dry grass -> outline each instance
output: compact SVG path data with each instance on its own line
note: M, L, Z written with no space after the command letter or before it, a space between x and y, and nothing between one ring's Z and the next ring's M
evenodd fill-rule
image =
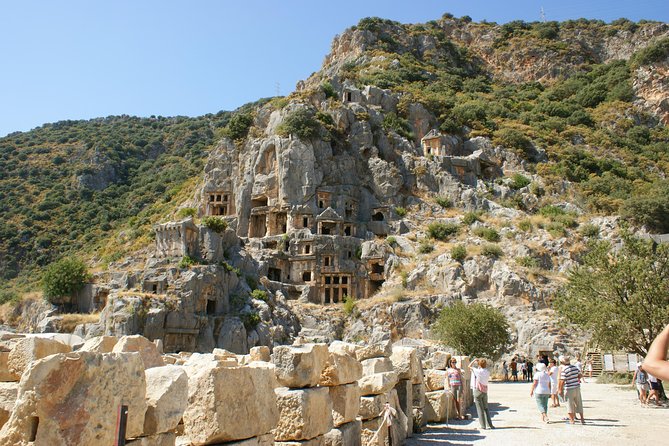
M94 323L99 322L100 317L100 313L83 314L77 313L70 314L61 314L62 320L61 318L60 328L61 332L69 333L73 332L77 325L84 324Z

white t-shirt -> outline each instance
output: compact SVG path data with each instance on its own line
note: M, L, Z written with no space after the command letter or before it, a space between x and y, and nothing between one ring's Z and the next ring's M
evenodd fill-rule
M657 383L658 381L658 379L649 373L648 374L648 381L650 382Z
M533 380L537 382L534 392L537 394L549 395L551 394L550 389L550 378L548 374L544 371L538 372L534 374Z
M488 385L488 381L490 376L490 371L486 368L472 368L471 370L472 374L476 377L476 381L479 382L484 385ZM472 384L472 388L475 388L475 384ZM474 383L474 381L472 378L472 383Z
M580 361L576 361L574 364L574 365L578 370L578 371L582 373L582 363Z
M550 375L550 379L552 383L557 387L559 375L559 370L557 366L552 366L549 371L551 373Z

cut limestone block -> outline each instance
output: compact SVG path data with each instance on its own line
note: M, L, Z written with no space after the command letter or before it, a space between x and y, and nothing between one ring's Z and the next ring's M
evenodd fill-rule
M400 380L395 387L397 394L400 408L406 416L408 420L407 423L407 435L410 436L413 432L413 408L412 404L413 398L412 391L413 393L413 385L409 379L404 380Z
M443 390L445 386L445 381L447 378L447 372L443 370L430 369L425 371L425 382L427 390L430 391Z
M225 446L275 446L274 437L272 433L244 440L226 443L225 442Z
M6 423L13 409L18 394L19 382L0 382L0 428Z
M71 347L61 342L46 338L36 337L27 337L17 341L8 357L8 368L10 373L20 376L29 368L31 363L47 356L59 353L67 353L71 352Z
M112 352L115 345L117 344L118 340L115 336L99 336L87 340L77 351L86 351L100 353L107 353Z
M314 387L319 383L322 372L326 364L328 357L328 348L326 344L306 344L295 346L276 346L272 356L273 362L276 366L276 374L280 385L292 388Z
M383 341L381 342L361 347L356 351L357 358L360 362L366 359L382 357L390 357L392 350L392 344L388 341Z
M275 390L277 403L280 413L279 421L275 431L275 441L308 440L325 434L333 428L332 411L332 404L329 393L329 389L325 387L298 389L291 389L282 387Z
M0 351L0 382L12 382L21 380L19 375L9 370L8 363L9 356L10 352L4 351Z
M332 403L332 410L333 422L335 427L355 420L358 415L360 407L360 390L357 383L353 383L339 386L329 387L329 392Z
M339 426L333 429L324 435L324 446L361 446L361 437L362 423L359 419Z
M119 353L122 352L139 352L146 369L163 366L164 363L156 345L141 335L122 336L111 351Z
M383 394L394 388L398 381L397 373L393 372L384 372L367 376L363 376L358 382L360 387L362 396Z
M188 404L188 376L181 366L164 366L147 369L145 373L146 379L146 390L147 408L144 425L144 436L174 431L181 420Z
M382 411L386 402L388 402L388 394L380 394L382 395L363 396L360 400L360 407L359 416L364 420L369 420L378 417Z
M384 357L382 358L372 358L361 361L362 367L363 376L371 375L377 373L389 372L394 371L393 364L389 358Z
M266 346L258 346L250 348L250 357L251 361L258 361L271 362L270 348Z
M355 382L362 377L363 369L361 364L352 353L350 353L343 348L330 348L328 354L328 358L321 375L319 384L322 386L336 386Z
M394 346L392 349L391 359L394 370L400 379L410 379L420 374L419 370L421 367L421 363L416 349L412 347Z
M102 354L90 352L75 352L48 356L33 363L30 369L26 371L19 385L18 397L9 419L0 432L0 445L22 445L34 440L34 445L80 445L113 444L116 425L116 414L121 404L128 406L127 439L142 435L146 407L145 392L146 387L144 369L141 357L136 353L114 353Z
M449 366L451 355L450 353L442 351L435 351L432 357L432 368L439 370L446 370ZM460 364L457 365L460 366Z
M427 419L426 422L441 422L447 420L447 415L452 417L455 413L451 410L452 400L452 393L441 390L439 391L426 392L426 400L425 415Z
M244 439L264 435L276 426L279 416L274 390L276 383L274 365L263 362L253 362L243 367L219 367L215 361L197 363L195 367L185 367L188 377L188 405L183 417L185 435L194 444L207 444Z
M426 390L425 385L421 383L422 384L413 384L412 393L412 406L414 407L423 408L425 404L425 394Z
M168 433L162 433L149 436L142 437L126 442L126 446L175 446L176 436L172 431Z

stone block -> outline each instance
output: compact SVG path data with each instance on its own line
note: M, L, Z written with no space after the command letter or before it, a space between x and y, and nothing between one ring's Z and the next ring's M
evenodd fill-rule
M176 439L176 435L171 432L163 433L137 438L133 440L126 442L126 446L175 446Z
M362 420L369 420L378 417L382 411L386 402L388 402L388 394L380 394L382 395L363 396L360 400L360 406L359 415Z
M421 363L415 348L411 347L397 346L392 347L392 353L390 357L394 369L400 379L410 379L420 374L419 370L421 367Z
M117 344L118 340L115 336L99 336L87 340L77 351L84 351L100 353L107 353L112 352L115 345Z
M335 427L355 420L358 415L360 407L360 390L357 383L353 383L344 385L329 387L329 392L332 403L332 411L333 423Z
M20 376L13 372L9 370L8 361L10 352L4 351L0 351L0 382L14 382L20 380Z
M258 346L250 348L250 361L258 361L271 362L270 348L266 346Z
M130 335L121 337L113 348L113 352L119 353L124 352L138 352L140 355L146 369L163 366L165 365L160 354L155 344L144 337L140 335Z
M328 357L328 348L326 344L306 344L297 346L276 346L272 356L273 362L276 366L276 372L278 381L280 385L292 388L314 387L318 384L321 378L321 374L326 364Z
M427 422L441 422L446 420L447 416L453 416L453 408L451 408L452 402L452 395L451 393L442 390L438 391L426 392L426 401L425 414Z
M342 348L335 349L329 349L327 361L321 375L319 384L322 386L336 386L355 382L363 376L363 367L353 354Z
M412 403L413 407L423 408L425 404L425 394L426 390L425 385L421 383L422 384L413 384L412 393Z
M413 432L413 408L412 404L413 400L413 385L410 380L400 380L395 388L398 398L399 406L406 416L408 420L407 423L407 435L410 436Z
M445 381L447 378L447 372L444 370L428 369L425 374L425 384L428 391L444 390L445 385Z
M146 381L146 389L147 409L144 424L144 436L174 431L182 418L188 402L188 377L184 369L179 366L165 366L147 369L145 373Z
M435 351L432 357L432 368L439 370L446 370L449 366L449 362L451 357L450 353L442 351Z
M7 360L9 372L14 374L20 376L30 367L31 363L47 356L59 353L70 353L71 347L61 342L50 339L39 337L27 337L17 341L12 350L9 354Z
M386 357L380 358L372 358L361 361L362 367L362 375L365 376L372 375L378 373L389 372L393 371L393 364L390 359Z
M362 377L358 382L360 387L362 396L383 394L394 388L398 381L397 373L393 372L384 372Z
M138 353L112 353L75 352L53 355L34 362L20 382L17 400L10 418L0 431L0 437L6 445L27 444L33 440L35 445L102 445L113 444L118 407L123 404L128 406L128 418L126 438L133 438L142 435L146 407L145 392L146 387L143 363Z
M388 341L384 341L372 344L360 347L356 352L357 358L360 361L367 359L382 357L390 357L392 350L392 344Z
M291 389L282 387L275 390L277 403L280 414L279 422L275 430L275 441L281 441L308 440L325 434L333 428L332 411L332 404L328 388L324 387L299 389Z
M276 442L273 444L276 446L324 446L324 436L319 436L312 439L300 441L296 441Z
M272 433L244 440L226 443L225 442L225 446L275 446L274 437Z
M19 382L0 382L0 428L6 423L13 409L18 394Z
M339 426L334 428L326 434L324 436L324 446L361 446L361 437L362 423L359 419Z
M421 361L418 361L418 363L415 369L412 369L412 373L414 373L411 378L413 384L418 384L423 383L424 379L424 369Z
M351 343L340 341L333 341L328 348L330 352L342 354L347 354L352 356L357 359L357 351L362 348L361 346Z
M268 363L255 362L243 367L219 367L215 361L199 363L195 366L185 368L188 375L188 405L183 417L185 435L195 444L207 444L244 439L264 435L276 426L279 416L274 390L276 383L274 366Z

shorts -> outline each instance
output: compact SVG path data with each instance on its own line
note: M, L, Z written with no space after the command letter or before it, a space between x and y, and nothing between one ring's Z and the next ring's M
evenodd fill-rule
M454 401L459 401L462 396L462 390L461 386L453 386L455 387L451 387L450 390L453 395Z
M659 382L651 382L653 381L649 382L651 391L652 390L658 390L660 389L660 385Z
M556 395L558 392L558 383L556 382L551 381L551 395Z
M583 408L580 387L566 389L566 399L569 405L568 408L568 413L573 413L573 414L577 413L582 414L583 412Z
M648 383L642 383L644 384L638 383L636 385L638 391L641 392L646 392L649 390L649 386Z
M516 376L518 375L518 371L516 370L512 370L512 376Z

